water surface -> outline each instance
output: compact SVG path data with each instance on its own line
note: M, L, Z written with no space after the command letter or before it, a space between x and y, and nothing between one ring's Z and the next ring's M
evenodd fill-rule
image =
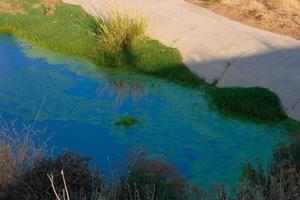
M148 152L150 157L158 157L173 165L191 182L203 188L207 188L213 181L231 185L238 179L241 166L245 161L255 161L257 158L267 162L270 158L272 149L276 143L284 139L284 130L279 126L271 126L246 122L231 118L225 118L210 109L203 93L199 90L179 86L168 81L154 77L126 72L119 72L105 68L100 69L81 59L68 57L43 49L33 47L8 35L0 35L0 114L7 120L15 119L30 124L38 115L38 127L48 126L49 133L52 137L50 144L56 146L55 153L65 149L71 149L93 158L93 164L97 165L104 169L104 173L109 173L110 168L117 168L120 162L130 149L143 149ZM114 122L127 115L136 117L140 120L139 124L129 129L115 125Z

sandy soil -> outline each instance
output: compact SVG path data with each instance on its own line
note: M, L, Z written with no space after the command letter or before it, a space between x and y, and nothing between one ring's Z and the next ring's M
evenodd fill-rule
M185 0L191 3L204 7L211 10L216 13L222 15L251 26L273 32L292 37L296 39L300 40L300 0L225 0L219 1L197 0Z

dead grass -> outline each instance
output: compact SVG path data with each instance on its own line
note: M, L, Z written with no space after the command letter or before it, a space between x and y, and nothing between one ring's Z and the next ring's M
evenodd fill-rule
M34 130L34 124L29 126L21 125L21 128L18 128L15 121L7 122L0 116L0 192L5 186L5 185L16 178L22 170L27 168L33 163L34 159L44 151L47 140L41 142L36 138L46 130Z
M209 9L217 13L228 17L232 19L254 27L292 37L296 39L300 39L300 0L223 0L219 1L199 0L187 0L187 1L201 6Z
M0 191L2 191L6 183L7 183L14 179L18 173L17 160L15 159L11 149L10 145L2 143L1 145L0 143L0 170L1 168L0 177Z
M0 2L0 12L8 13L11 14L15 15L16 14L25 14L26 12L23 8L18 5L12 3L4 2Z

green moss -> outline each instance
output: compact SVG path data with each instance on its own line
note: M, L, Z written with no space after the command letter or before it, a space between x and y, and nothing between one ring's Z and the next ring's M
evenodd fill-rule
M121 119L115 122L114 124L118 126L122 126L129 129L130 128L131 128L138 123L139 123L139 120L137 118L130 116L126 116Z
M257 121L274 121L272 122L281 121L287 118L282 109L279 98L273 93L266 89L257 87L249 88L227 87L229 88L217 88L211 89L208 93L210 97L211 106L219 111L223 114L228 115L233 113L238 116L244 118Z
M94 22L93 18L85 13L80 7L71 5L61 4L56 9L54 14L48 16L44 15L41 9L31 9L27 8L26 14L19 14L13 15L5 13L0 13L0 32L4 32L11 33L30 42L34 45L47 48L57 52L72 56L76 56L86 58L94 62L99 64L99 54L95 46L96 39L92 27Z
M120 52L110 53L100 51L97 45L97 27L95 19L91 16L87 14L78 6L63 4L58 5L55 11L52 15L46 16L42 8L34 8L36 3L41 2L38 0L27 1L15 0L11 3L17 4L25 9L26 14L16 14L0 13L0 32L4 32L11 33L30 42L35 45L68 55L80 57L88 59L98 66L119 66L124 69L146 74L162 77L185 86L200 87L206 90L213 108L224 114L228 114L251 120L270 121L277 121L285 119L286 117L281 108L280 103L276 95L265 89L257 88L223 88L219 89L209 85L192 73L188 69L182 62L182 58L177 50L172 48L166 47L157 41L149 39L138 42L130 48Z
M133 66L140 72L166 78L176 83L184 85L190 85L194 86L205 83L195 75L189 71L189 70L182 62L182 58L180 54L177 49L167 47L163 45L157 41L153 40L146 40L148 41L143 41L139 43L133 48L131 53Z

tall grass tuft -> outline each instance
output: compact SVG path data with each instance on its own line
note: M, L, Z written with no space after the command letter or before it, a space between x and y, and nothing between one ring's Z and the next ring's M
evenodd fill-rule
M116 66L124 64L124 53L129 53L132 48L136 42L146 39L146 31L148 22L146 18L136 12L132 12L122 11L119 6L115 6L109 11L105 13L99 13L96 19L97 30L98 40L98 48L104 55L105 60L108 61L109 66Z

